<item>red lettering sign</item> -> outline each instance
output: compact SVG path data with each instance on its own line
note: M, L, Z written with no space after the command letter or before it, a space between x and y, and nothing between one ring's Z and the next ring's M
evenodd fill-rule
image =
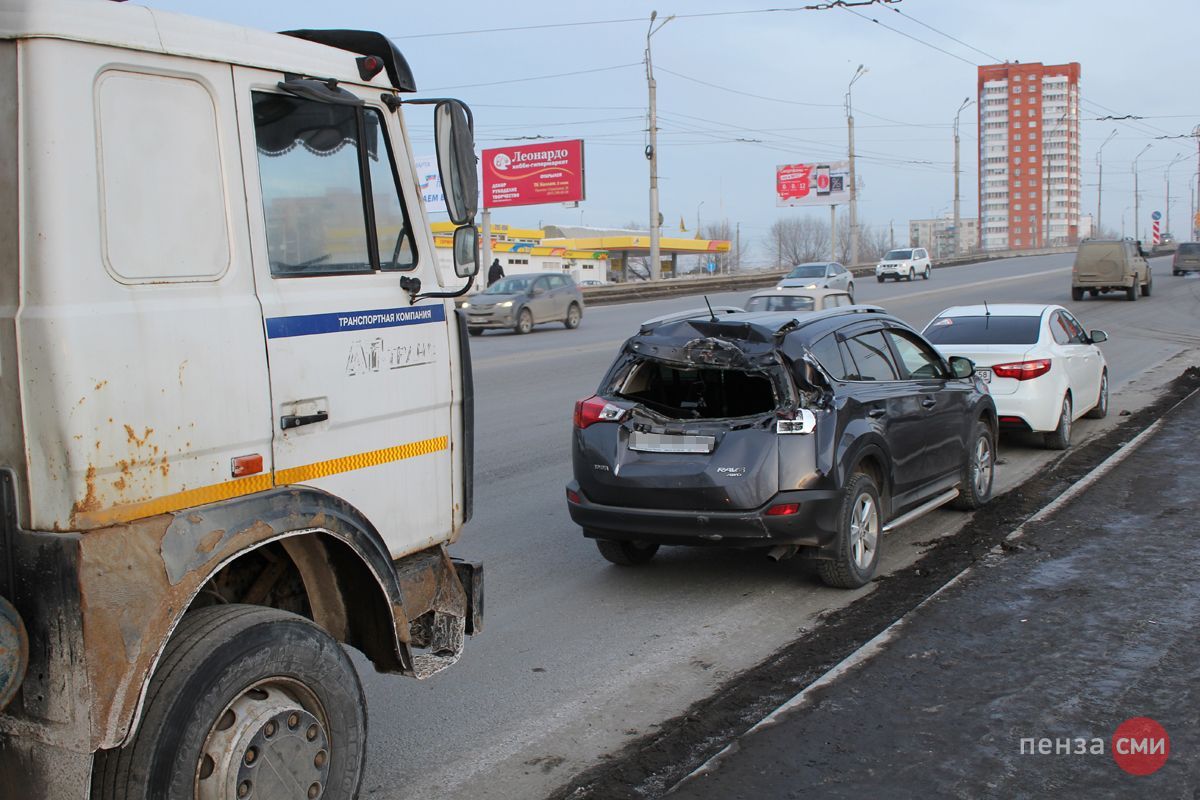
M549 203L577 202L585 198L583 140L565 141L482 150L483 208L494 208Z

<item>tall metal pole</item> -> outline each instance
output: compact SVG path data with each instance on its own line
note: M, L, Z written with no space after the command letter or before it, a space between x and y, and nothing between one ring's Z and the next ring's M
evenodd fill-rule
M483 208L481 218L481 262L484 270L488 270L493 260L492 243L492 235L491 212L489 208Z
M650 256L649 275L651 280L658 280L661 276L660 233L660 222L657 163L656 81L653 74L650 38L675 16L669 16L655 28L654 23L657 17L657 11L652 11L646 37L645 57L648 85L648 126L649 142L645 153L649 161L650 179L649 195L650 209Z
M1104 147L1110 140L1118 134L1115 128L1098 149L1097 156L1097 161L1099 172L1097 211L1095 229L1093 232L1093 237L1103 236L1101 216L1102 202L1103 178L1102 153Z
M852 265L858 263L857 191L854 146L854 121L852 111L852 101L851 90L855 81L869 70L860 63L848 85L845 100L848 130L849 192L849 232L850 238L849 261Z
M836 205L831 204L830 208L831 218L831 227L830 231L831 239L831 261L838 261L837 248L836 223Z
M1172 232L1170 221L1170 209L1171 205L1170 188L1170 182L1169 177L1171 168L1186 157L1182 154L1177 154L1175 158L1168 164L1164 171L1165 189L1165 206L1164 210L1165 218L1165 223L1164 232Z
M1138 232L1139 220L1139 204L1138 181L1137 162L1144 153L1153 146L1148 144L1139 153L1133 161L1132 168L1134 180L1134 213L1132 226L1135 240L1142 241Z
M952 241L952 255L957 256L960 252L960 151L959 118L961 112L973 101L967 96L956 112L953 131L954 147L954 194L953 217L954 231Z

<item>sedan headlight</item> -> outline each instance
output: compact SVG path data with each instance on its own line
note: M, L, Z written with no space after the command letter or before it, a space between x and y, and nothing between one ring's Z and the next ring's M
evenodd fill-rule
M513 306L513 301L510 300L497 304L498 307L503 308L508 308Z

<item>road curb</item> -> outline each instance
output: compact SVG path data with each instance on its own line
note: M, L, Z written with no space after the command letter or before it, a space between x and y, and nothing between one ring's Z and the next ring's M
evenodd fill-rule
M868 661L882 650L884 646L897 637L916 614L931 601L963 581L981 564L977 561L966 567L931 594L788 700L776 708L667 790L666 797L692 779L700 777L716 768L729 755L736 752L742 738L775 724L786 714L803 708L811 703L816 692L832 684L852 669ZM1004 538L1007 543L1024 537L1028 526L1049 517L1132 455L1161 428L1163 424L1180 406L1200 393L1200 389L1195 389L1168 408L1161 417L1120 447L1055 499L1026 519ZM989 552L996 554L1003 552L1003 546L997 545Z

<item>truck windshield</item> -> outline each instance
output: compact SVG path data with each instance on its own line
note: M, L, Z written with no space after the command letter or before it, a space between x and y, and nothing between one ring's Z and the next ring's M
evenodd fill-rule
M376 269L407 269L414 265L413 233L398 185L381 115L376 110L324 103L281 94L255 93L253 98L258 159L271 272L278 277L370 272ZM365 196L369 196L374 227L369 229ZM360 148L365 150L366 171L360 169Z

